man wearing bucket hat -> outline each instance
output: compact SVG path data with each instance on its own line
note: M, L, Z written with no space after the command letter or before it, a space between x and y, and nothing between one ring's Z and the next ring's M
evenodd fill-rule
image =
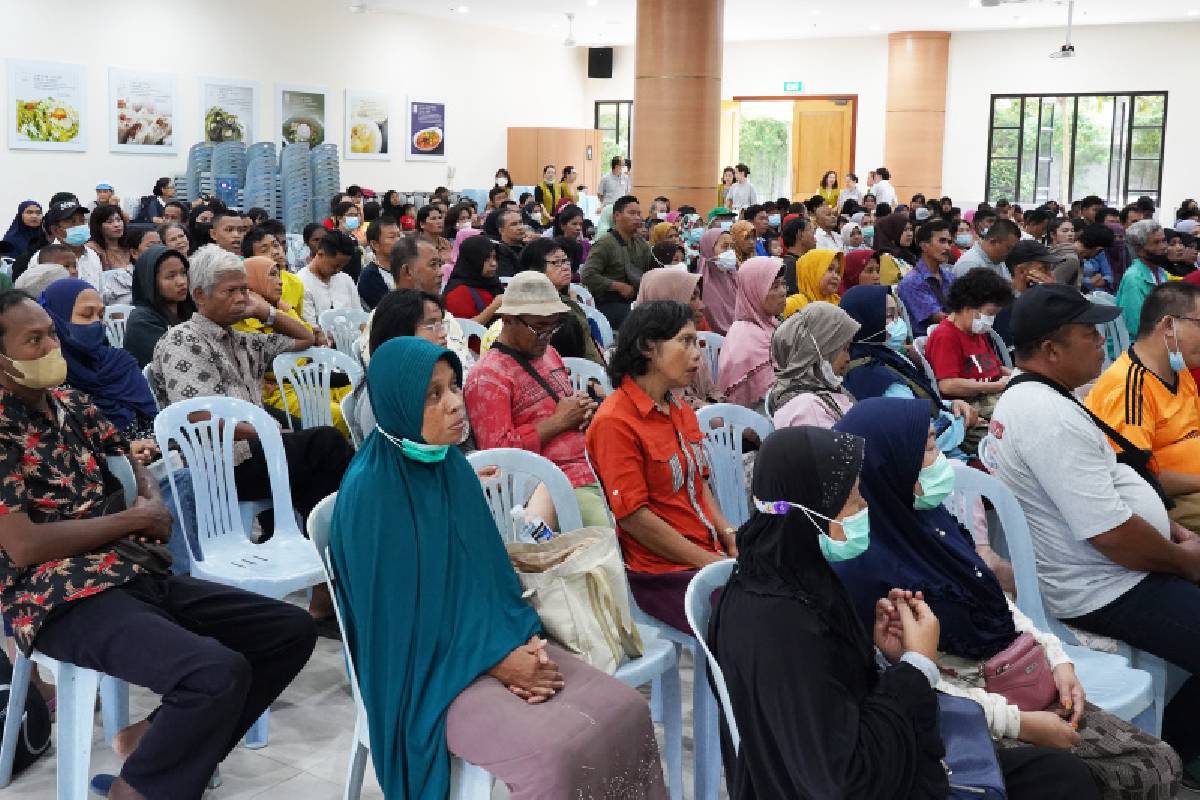
M496 341L468 373L464 394L469 418L480 449L503 447L524 449L542 455L562 469L574 489L585 526L609 525L599 481L586 460L584 433L598 404L589 395L574 392L567 368L549 340L566 320L570 312L551 282L542 272L524 271L515 276L506 289L497 313L502 319L502 329Z

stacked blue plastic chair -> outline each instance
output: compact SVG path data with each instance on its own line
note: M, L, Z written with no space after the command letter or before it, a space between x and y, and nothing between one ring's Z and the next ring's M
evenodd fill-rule
M329 202L340 189L341 185L337 146L326 142L313 148L310 157L313 190L312 197L312 220L322 220L329 212Z
M246 208L260 207L266 209L273 218L280 218L282 211L275 147L272 142L258 142L248 148L246 154L246 167L244 187L244 204Z
M212 144L202 142L194 145L189 149L186 175L187 197L193 199L199 197L202 192L202 175L211 173L211 164L214 148Z
M307 144L293 144L285 147L280 155L280 185L282 205L282 218L288 233L302 233L305 225L312 220L313 181L309 161L310 149Z

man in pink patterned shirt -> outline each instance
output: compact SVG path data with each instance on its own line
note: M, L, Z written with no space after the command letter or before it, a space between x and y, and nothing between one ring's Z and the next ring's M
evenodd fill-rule
M600 485L586 458L584 433L598 404L587 395L573 392L569 373L557 351L548 343L570 312L545 274L528 270L517 275L509 284L498 312L504 323L496 342L468 373L464 394L470 421L479 449L506 447L528 450L546 457L562 470L574 488L585 527L610 525Z

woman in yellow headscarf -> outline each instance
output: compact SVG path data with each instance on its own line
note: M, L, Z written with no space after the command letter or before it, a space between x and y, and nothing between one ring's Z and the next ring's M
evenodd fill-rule
M678 242L679 238L678 230L674 224L669 222L659 222L652 226L650 230L649 241L650 246L652 247L662 241L673 238Z
M287 314L311 329L303 320L300 313L304 297L304 286L300 279L292 273L280 270L278 266L270 257L256 256L245 260L248 288L263 297L278 313ZM273 372L267 372L263 382L263 400L265 405L281 410L298 419L300 415L299 402L290 385L282 396ZM334 426L348 438L349 432L341 413L340 404L342 399L353 390L349 385L331 389L331 409ZM274 333L274 328L265 325L257 319L250 318L234 324L232 329L248 333L261 334Z
M783 316L785 319L811 302L822 301L837 305L841 301L837 291L843 270L843 253L832 250L811 250L796 262L796 278L797 292L787 298Z

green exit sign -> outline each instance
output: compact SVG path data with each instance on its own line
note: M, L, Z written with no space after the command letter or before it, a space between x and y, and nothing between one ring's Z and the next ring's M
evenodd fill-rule
M783 91L786 93L801 93L803 90L803 84L799 80L794 82L784 82L783 87Z

